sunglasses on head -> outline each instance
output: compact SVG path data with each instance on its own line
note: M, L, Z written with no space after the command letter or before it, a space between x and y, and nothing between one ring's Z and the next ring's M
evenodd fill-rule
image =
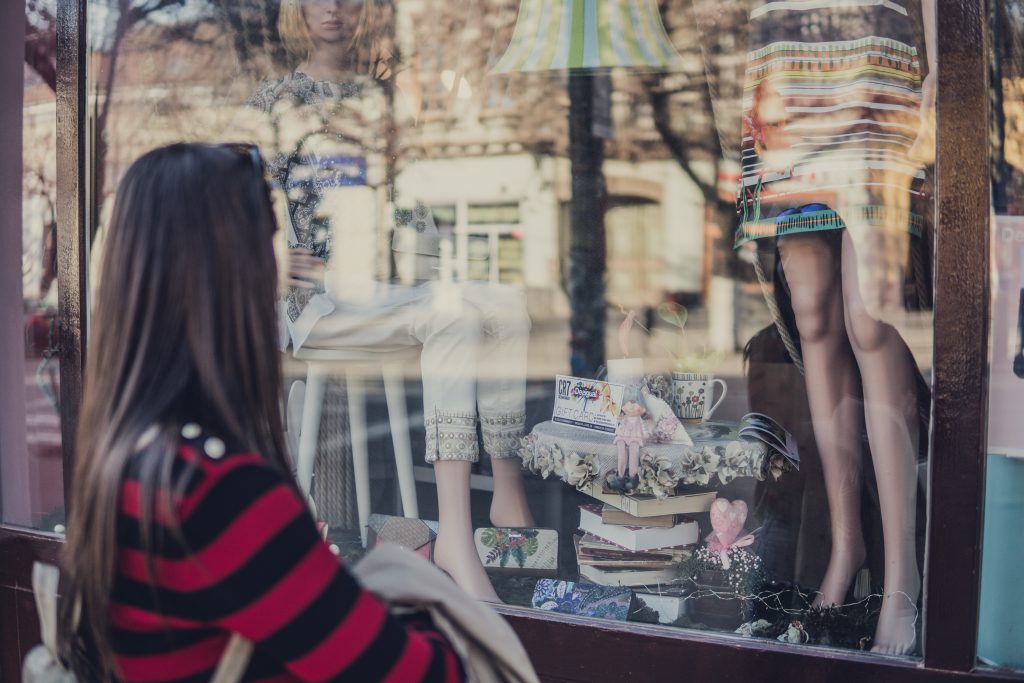
M248 164L262 176L265 170L264 162L257 145L249 143L224 143L215 146L217 147L230 150L235 152L245 159Z

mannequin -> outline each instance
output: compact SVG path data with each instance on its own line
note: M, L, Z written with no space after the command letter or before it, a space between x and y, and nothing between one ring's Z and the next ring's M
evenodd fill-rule
M373 43L383 10L375 0L354 3L341 0L284 0L278 26L286 49L298 60L294 73L264 84L249 103L269 115L280 152L270 170L288 194L292 235L289 240L288 291L284 304L292 347L391 349L421 347L428 463L434 464L440 523L433 560L470 594L482 600L499 602L475 549L470 507L470 469L478 456L477 425L480 421L495 480L489 521L496 526L533 526L524 490L518 452L525 421L526 352L530 323L519 291L488 283L410 286L379 282L347 281L332 287L328 263L335 272L349 262L366 270L366 258L352 257L365 230L355 216L352 189L332 180L331 167L319 160L315 140L328 140L320 157L370 158L368 177L374 175L372 155L381 135L372 122L359 119L363 99L372 97L380 79L392 77L387 64L376 59L387 50ZM314 168L303 176L292 169L298 158ZM372 75L354 65L369 62ZM297 150L289 140L301 140L305 147Z
M914 651L920 579L915 552L915 509L920 426L914 358L898 332L884 317L901 307L906 255L919 221L922 173L913 158L926 134L919 127L934 103L935 62L930 40L934 25L934 0L800 10L789 4L758 0L751 14L753 42L748 64L744 117L744 177L740 197L742 219L736 247L764 237L775 238L796 321L814 435L820 452L831 519L832 547L829 563L814 604L821 606L841 604L866 555L860 516L861 482L861 434L866 430L878 483L885 555L884 594L872 651L903 656ZM923 84L908 18L920 4L930 70ZM794 27L812 25L817 32Z

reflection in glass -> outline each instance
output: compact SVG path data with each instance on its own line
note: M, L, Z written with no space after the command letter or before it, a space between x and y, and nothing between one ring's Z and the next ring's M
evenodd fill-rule
M470 466L478 460L477 423L481 425L484 451L490 456L495 482L490 517L495 526L529 526L533 524L523 488L518 448L524 432L526 357L530 323L521 292L496 283L454 282L451 235L438 244L438 253L416 248L417 255L438 260L439 275L420 285L391 284L378 250L383 229L382 200L387 179L385 96L386 53L371 55L379 70L368 76L357 71L350 57L363 51L381 50L388 13L384 5L370 1L357 13L334 3L285 3L278 22L283 41L298 65L283 78L266 81L250 99L251 106L266 115L273 146L270 155L272 177L288 198L289 286L282 306L292 350L300 360L308 349L320 360L388 362L387 352L419 351L422 372L426 462L433 465L438 491L440 525L433 559L469 592L483 599L498 600L478 558L472 536L469 488ZM428 206L417 202L410 217L414 243L441 236ZM472 252L482 243L469 237L469 261L488 264L492 258L485 238L483 259ZM299 479L313 470L300 446ZM360 510L360 527L365 526L366 507Z
M922 62L914 39L923 23L917 2L851 3L833 7L816 4L804 8L767 0L754 4L750 14L750 42L743 98L743 136L736 248L771 239L777 256L781 287L774 289L778 332L805 376L813 430L821 459L830 512L832 552L814 605L842 605L867 555L861 521L861 435L865 429L877 480L885 556L883 599L872 650L889 654L910 654L915 648L920 580L916 554L917 462L922 453L930 396L907 345L891 321L898 323L906 307L907 286L921 283L926 176L913 154L922 130ZM934 74L924 87L933 88Z
M674 56L659 68L498 69L513 51L542 59L568 47L530 13L560 4L486 0L472 12L445 0L195 3L142 4L123 21L113 0L91 0L98 234L92 251L101 258L105 200L132 158L172 140L212 139L261 143L279 198L284 323L291 439L299 476L348 561L361 556L368 513L406 514L442 524L434 556L475 593L521 605L816 645L871 647L883 594L902 590L907 608L877 638L892 651L911 650L917 605L915 547L924 526L916 478L926 449L930 328L930 140L919 135L922 111L928 122L930 58L917 1L816 3L799 11L783 3L701 0L596 3L619 12L598 26L600 55L649 50L660 35ZM615 435L552 423L559 376L622 378L623 397L595 388L598 405L643 404L648 428L634 486L654 498L620 498ZM670 528L676 547L632 549L575 533L589 503L608 524ZM424 464L445 441L465 459ZM487 530L496 522L544 526L536 533ZM787 431L799 448L800 472L784 457ZM810 609L818 589L845 609ZM518 563L520 555L544 566L480 568L481 563ZM870 582L853 580L861 565L871 568Z
M59 345L57 315L56 226L56 34L55 3L35 0L24 3L26 20L23 104L20 121L8 121L7 126L22 125L22 187L21 216L9 216L8 226L22 225L9 254L21 254L21 301L12 307L20 314L4 323L16 342L4 345L4 358L1 362L18 369L18 377L4 389L12 393L0 417L0 432L4 433L5 448L0 457L0 522L50 531L61 530L64 522L59 374Z

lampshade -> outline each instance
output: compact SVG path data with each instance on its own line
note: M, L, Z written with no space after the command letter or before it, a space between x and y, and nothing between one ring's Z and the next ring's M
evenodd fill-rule
M516 26L508 49L493 69L492 73L532 72L565 69L592 69L622 67L665 69L678 66L680 58L669 40L660 17L656 0L521 0Z

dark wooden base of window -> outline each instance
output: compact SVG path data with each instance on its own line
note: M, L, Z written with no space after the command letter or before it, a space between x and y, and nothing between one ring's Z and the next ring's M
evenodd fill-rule
M38 621L31 586L31 573L33 562L38 561L57 563L63 542L57 537L0 527L0 621L0 681L12 683L21 679L21 661L28 650L40 641Z
M550 683L616 683L633 680L648 683L690 681L753 683L759 681L814 682L873 681L871 683L1021 680L1019 675L982 671L963 673L924 668L919 662L874 656L869 654L813 647L799 647L633 623L618 624L505 606L498 609L515 628L543 681ZM20 666L26 651L39 642L39 627L31 590L31 569L34 561L57 563L62 545L61 538L0 526L0 644L0 682L20 681Z
M867 653L816 647L801 647L700 632L632 623L606 622L563 615L541 614L531 609L506 607L498 608L516 630L542 680L551 682L574 681L592 683L704 681L746 683L769 681L832 683L850 682L895 683L954 681L1022 680L1020 675L983 671L968 673L926 669L920 661L878 656Z

